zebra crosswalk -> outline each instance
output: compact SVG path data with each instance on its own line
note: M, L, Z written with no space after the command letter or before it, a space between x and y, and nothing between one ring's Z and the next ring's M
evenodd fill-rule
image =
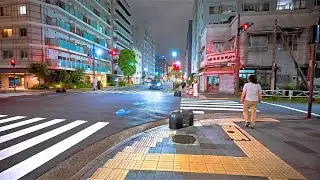
M236 101L221 99L206 100L192 99L186 98L182 98L181 100L181 104L180 109L188 110L192 110L194 113L195 114L200 114L213 113L218 111L223 112L242 112L243 110L243 105L240 103Z
M124 95L133 94L142 94L140 95L147 94L151 94L158 93L162 92L167 93L169 92L159 91L144 90L140 90L139 89L135 90L100 90L87 92L83 92L83 93L96 94L126 94Z
M65 119L56 119L48 120L45 118L39 117L31 118L27 118L27 116L15 116L11 117L7 115L0 115L0 163L2 163L0 170L0 179L6 180L7 179L18 179L23 177L64 152L84 140L109 124L109 122L98 122L92 123L82 120L69 121ZM16 164L8 163L6 162L11 162L13 159ZM54 144L47 143L51 141L57 142Z

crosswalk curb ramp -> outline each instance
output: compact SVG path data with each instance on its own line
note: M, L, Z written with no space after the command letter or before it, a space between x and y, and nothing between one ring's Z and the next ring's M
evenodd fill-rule
M28 174L67 150L84 140L109 124L109 122L100 122L90 123L84 120L67 121L66 119L49 119L40 117L28 118L25 116L16 116L0 115L0 133L3 133L0 137L0 144L2 148L0 151L0 161L9 160L19 153L19 154L24 154L24 156L20 156L19 162L7 168L6 164L2 164L3 171L0 174L0 180L12 180L21 178ZM44 147L48 147L45 149L33 150L33 155L27 150L39 144L44 143ZM50 141L56 137L59 141L49 147L45 146L46 141ZM68 137L61 137L60 135L67 132ZM46 130L46 132L39 134L39 130ZM75 132L70 133L71 129ZM77 128L77 130L73 129Z

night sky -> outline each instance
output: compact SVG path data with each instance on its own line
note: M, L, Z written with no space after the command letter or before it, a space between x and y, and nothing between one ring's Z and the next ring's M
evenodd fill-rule
M179 56L181 56L176 59L180 59L183 63L184 54L186 49L187 38L188 22L189 19L192 19L192 14L193 0L127 0L130 4L133 17L135 20L136 24L147 24L147 28L153 37L156 43L156 49L157 55L163 55L167 56L169 60L172 59L171 54L172 50L177 50Z

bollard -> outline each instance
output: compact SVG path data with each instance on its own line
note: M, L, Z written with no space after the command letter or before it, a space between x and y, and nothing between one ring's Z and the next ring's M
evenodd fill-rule
M179 129L183 127L183 117L180 111L174 111L170 113L169 120L169 128L172 129Z
M181 111L183 118L183 123L185 127L192 126L193 126L194 122L194 115L192 110L181 110Z
M181 91L177 91L177 90L174 92L174 96L179 97L181 97Z

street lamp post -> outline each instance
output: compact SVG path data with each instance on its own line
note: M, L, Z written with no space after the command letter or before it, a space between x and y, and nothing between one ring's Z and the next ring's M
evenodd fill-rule
M13 84L14 88L14 92L16 92L16 85L15 80L16 80L15 76L16 78L15 73L15 68L16 60L15 59L11 59L10 62L11 66L12 64L14 77L13 80L14 78Z

